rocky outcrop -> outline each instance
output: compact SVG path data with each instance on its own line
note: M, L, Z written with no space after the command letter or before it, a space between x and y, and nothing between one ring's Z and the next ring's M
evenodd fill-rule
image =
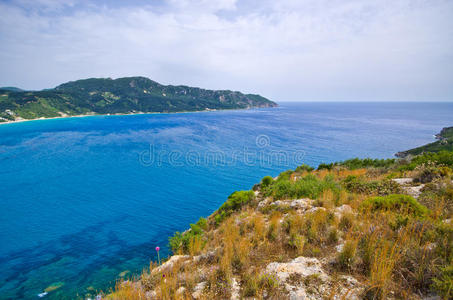
M426 185L422 184L415 186L412 185L413 181L413 178L396 178L391 180L399 184L404 192L409 195L417 199L420 196L422 188Z
M321 299L328 295L332 295L334 299L359 299L362 292L363 288L356 279L351 276L340 276L339 280L331 278L323 269L322 264L317 258L304 257L300 256L287 263L282 263L274 262L269 264L266 268L267 273L275 275L284 285L289 294L289 299Z

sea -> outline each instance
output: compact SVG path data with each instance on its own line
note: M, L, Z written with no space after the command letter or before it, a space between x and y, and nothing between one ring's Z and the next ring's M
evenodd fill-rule
M356 157L391 158L397 152L435 141L434 135L444 127L453 125L453 103L382 102L378 103L341 102L280 102L278 108L218 111L190 113L79 117L33 121L0 125L0 299L39 299L38 294L48 291L41 299L80 299L93 298L100 292L108 292L118 280L134 277L158 258L155 247L159 245L161 258L169 255L168 238L178 231L184 231L201 217L210 216L235 190L248 190L264 176L273 176L302 164L317 165Z

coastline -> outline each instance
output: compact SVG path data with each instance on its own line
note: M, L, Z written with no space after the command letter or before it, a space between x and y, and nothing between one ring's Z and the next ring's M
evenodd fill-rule
M128 113L106 114L94 114L72 115L45 118L45 117L36 118L32 119L26 119L16 120L12 121L0 122L0 125L13 124L17 123L21 123L33 121L48 120L60 119L77 118L89 117L102 116L116 116L139 115L143 115L166 114L170 114L193 113L199 113L216 112L223 111L246 110L266 108L274 108L279 106L272 107L258 107L244 108L222 109L213 109L193 111L189 111L167 112L140 112Z

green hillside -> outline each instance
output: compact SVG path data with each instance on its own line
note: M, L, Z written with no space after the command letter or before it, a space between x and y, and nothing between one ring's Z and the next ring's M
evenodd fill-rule
M53 89L38 91L22 91L7 89L0 89L0 122L17 120L91 114L121 114L134 113L198 111L220 109L244 109L258 107L275 107L277 104L261 96L252 94L244 94L236 91L224 90L208 90L185 86L162 85L145 77L129 77L116 79L104 78L94 78L70 82L62 84Z
M444 150L449 151L453 151L453 127L444 127L440 133L436 135L436 139L438 139L438 141L412 149L397 153L396 156L399 157L405 157L409 155L416 155L421 154L427 152L438 152Z

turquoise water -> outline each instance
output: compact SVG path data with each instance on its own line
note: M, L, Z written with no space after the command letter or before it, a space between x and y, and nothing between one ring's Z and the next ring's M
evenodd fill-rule
M156 258L155 246L160 246L162 256L168 255L167 241L172 232L184 230L201 216L207 216L223 203L229 194L238 189L249 189L265 175L272 175L304 163L312 165L355 157L391 158L395 152L433 141L433 134L453 123L453 103L282 103L279 108L254 110L124 116L102 116L35 121L0 126L0 299L34 299L49 285L57 283L64 284L43 299L72 299L96 294L92 290L107 290L123 271L138 272Z

